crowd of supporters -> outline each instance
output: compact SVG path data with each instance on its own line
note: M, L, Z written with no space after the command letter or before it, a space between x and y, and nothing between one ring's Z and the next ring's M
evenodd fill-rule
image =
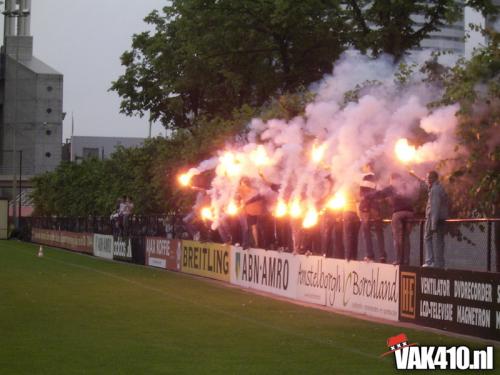
M290 216L277 217L268 209L274 205L279 186L268 183L269 191L262 191L248 178L241 178L237 196L240 209L235 215L224 214L219 218L216 230L211 229L212 223L199 215L200 210L211 202L208 193L204 188L194 187L198 192L195 206L192 212L183 218L183 224L191 237L198 240L217 241L240 246L245 250L251 247L277 250L309 255L322 255L328 257L384 263L388 261L383 228L383 213L390 213L395 258L392 264L408 264L410 252L410 235L414 213L414 200L415 192L408 188L407 179L412 177L392 172L388 186L382 189L378 188L377 176L371 172L362 175L361 183L347 191L346 199L341 210L326 210L319 216L317 225L305 229L302 224L302 218L294 218ZM424 267L444 267L444 222L448 217L448 197L439 182L438 174L431 170L424 181L411 171L410 175L418 179L427 190L428 195L426 211L425 238L426 255ZM324 180L324 200L328 197L335 181L328 174ZM358 254L358 237L363 241L365 252L364 258Z

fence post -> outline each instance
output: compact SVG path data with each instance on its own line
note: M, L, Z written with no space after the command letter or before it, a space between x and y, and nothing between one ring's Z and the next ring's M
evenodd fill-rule
M489 221L487 223L487 271L490 272L491 272L491 257L492 243L491 239L492 233L492 223L493 222Z

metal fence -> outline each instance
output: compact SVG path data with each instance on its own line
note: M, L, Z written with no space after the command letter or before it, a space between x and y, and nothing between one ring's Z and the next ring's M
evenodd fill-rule
M500 219L488 219L451 219L446 221L445 238L445 256L446 268L482 271L493 271L500 272ZM71 218L41 217L24 218L21 225L24 236L28 238L32 227L57 230L131 236L156 236L185 239L192 238L184 224L181 215L160 215L156 216L131 216L126 224L104 217ZM304 231L304 251L310 250L314 253L332 257L339 257L334 247L342 246L342 220L331 223L332 227L328 234L328 250L324 253L321 243L321 228ZM270 218L266 223L266 240L265 249L291 251L291 229L289 223ZM410 221L406 227L410 232L410 265L418 266L423 264L425 258L424 237L424 219ZM390 220L383 220L384 243L387 256L386 261L390 263L396 259ZM195 238L204 241L222 242L218 232L210 229L208 225L198 225L199 236ZM233 244L241 242L241 231L238 219L234 219L229 224ZM366 254L365 242L360 231L358 238L358 247L357 259L363 259ZM377 242L374 237L374 250L377 255Z
M500 219L488 219L452 219L446 220L445 227L445 256L446 268L479 271L487 271L500 272L500 239L498 234L500 231ZM418 266L423 264L425 259L425 243L424 238L425 224L425 220L414 220L410 226L410 265ZM386 240L392 241L392 233L390 233L390 222L387 221L385 230L387 234ZM388 246L389 251L393 251L393 246Z
M32 217L22 218L21 228L25 232L33 227L36 228L58 230L76 232L83 232L114 235L141 236L157 236L175 238L180 238L183 236L182 217L178 215L157 215L153 216L131 216L126 223L106 217L75 217L70 218L66 217Z

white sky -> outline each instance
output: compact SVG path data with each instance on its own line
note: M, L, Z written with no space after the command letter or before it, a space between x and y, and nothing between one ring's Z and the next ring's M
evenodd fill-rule
M479 25L483 27L485 26L485 21L484 16L480 13L468 7L464 16L464 21L466 30L470 35L470 41L465 43L465 54L466 58L470 58L476 47L482 46L486 45L484 36L479 32L470 30L469 24L474 24Z
M133 34L146 30L146 25L142 20L152 9L160 9L167 4L169 0L32 0L31 32L34 37L34 55L64 75L64 95L63 110L68 113L64 121L63 138L69 137L71 132L71 113L74 112L75 124L75 135L147 137L149 127L147 118L129 117L119 113L120 100L116 93L107 91L111 84L124 71L120 64L120 55L131 47L131 38ZM164 134L166 130L159 124L154 124L152 134Z
M69 137L71 132L71 112L74 111L75 127L75 135L117 136L134 137L147 137L149 129L147 117L128 117L119 113L120 99L116 93L107 91L111 84L124 70L120 63L120 55L131 47L131 38L133 34L146 30L147 26L143 21L144 17L154 9L160 9L167 4L167 0L32 0L31 33L34 37L34 55L64 75L64 92L63 111L68 112L64 121L63 138ZM160 124L154 124L152 134L156 135L165 132Z

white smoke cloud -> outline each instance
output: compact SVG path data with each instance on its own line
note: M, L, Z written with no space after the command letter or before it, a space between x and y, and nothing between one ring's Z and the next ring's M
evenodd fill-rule
M347 51L335 66L332 74L310 87L316 95L314 101L307 106L303 117L297 117L288 121L277 119L266 121L255 119L249 124L248 143L232 150L241 170L235 175L229 175L220 158L213 158L201 163L195 170L200 171L216 168L216 174L209 193L212 199L212 207L217 217L223 213L230 201L237 200L240 178L248 177L255 189L255 194L260 193L270 197L269 188L270 183L279 185L277 197L288 202L296 198L321 210L324 198L333 195L336 191L349 189L355 193L363 174L364 164L371 163L380 176L386 176L391 172L417 166L422 163L450 157L455 143L454 132L457 122L455 115L459 106L449 106L432 111L426 106L438 97L440 91L422 82L417 72L413 82L403 86L395 80L396 67L389 56L372 59L355 51ZM419 127L435 140L417 148L417 163L406 166L397 161L393 151L397 139L412 137L412 131ZM259 144L263 146L269 160L264 165L257 165L250 157ZM311 157L313 147L326 146L321 162L314 162ZM358 88L358 100L345 103L345 92ZM331 177L335 183L325 183L327 175ZM271 211L276 202L272 201L267 203ZM214 228L219 223L216 218Z
M455 136L455 129L458 122L456 114L460 107L457 104L438 109L428 116L422 119L419 127L428 133L435 135L437 137L435 141L426 143L422 147L418 149L418 157L419 161L424 162L441 160L455 157L455 146L457 143Z

